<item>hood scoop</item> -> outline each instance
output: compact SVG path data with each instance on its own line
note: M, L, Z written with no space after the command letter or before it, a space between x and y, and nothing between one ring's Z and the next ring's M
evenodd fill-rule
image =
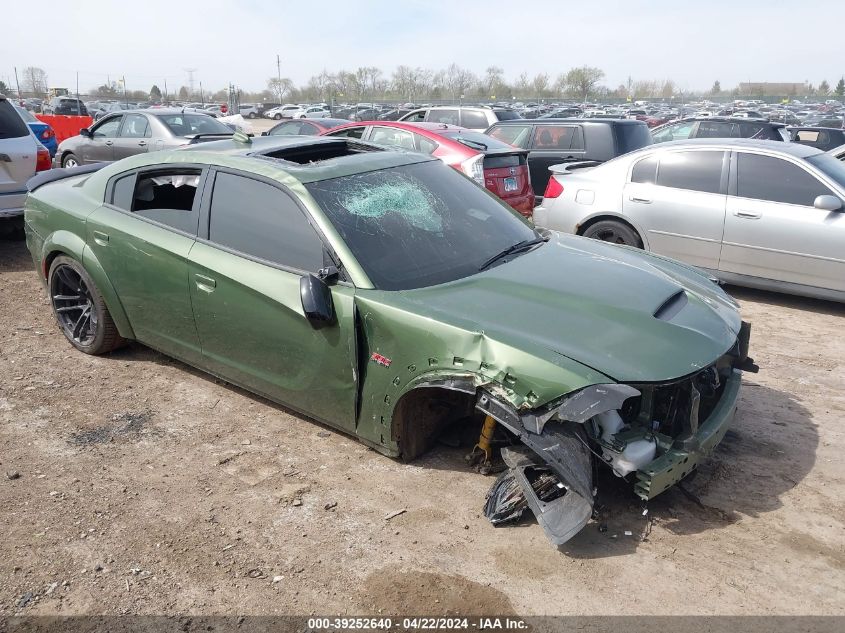
M669 322L688 304L689 300L684 290L680 290L672 295L654 312L653 316L658 319L664 321Z

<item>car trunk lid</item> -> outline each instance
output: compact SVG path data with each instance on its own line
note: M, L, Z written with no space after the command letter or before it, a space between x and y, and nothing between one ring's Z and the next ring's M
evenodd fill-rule
M485 153L483 160L483 171L485 187L502 199L507 199L511 197L525 195L530 192L531 186L527 163L527 152L505 152Z

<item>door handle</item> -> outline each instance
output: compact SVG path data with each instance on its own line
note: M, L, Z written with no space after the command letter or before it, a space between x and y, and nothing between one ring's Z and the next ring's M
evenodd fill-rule
M736 210L733 214L737 217L747 219L759 219L762 217L762 213L760 212L741 210Z
M105 233L98 231L93 231L93 236L95 243L96 243L102 246L108 246L109 239L109 235Z
M142 147L147 145L146 141L139 141L138 144L138 146L142 146Z
M109 146L113 145L113 141L107 140L106 142L105 140L105 145L109 145Z
M632 195L629 199L633 202L644 204L651 204L652 200L650 199L633 196Z
M216 280L201 274L194 274L195 282L198 289L203 291L209 293L213 292L216 287Z

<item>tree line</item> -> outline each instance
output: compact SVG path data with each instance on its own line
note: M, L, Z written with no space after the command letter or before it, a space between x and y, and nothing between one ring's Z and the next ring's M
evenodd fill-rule
M709 91L683 93L672 79L632 79L614 88L601 84L606 75L601 68L586 66L572 68L553 77L547 73L530 74L525 72L509 80L502 69L494 65L488 66L481 75L453 63L441 70L401 65L388 75L376 66L360 67L353 71L341 70L332 73L326 70L309 78L303 85L297 85L288 77L272 77L267 80L265 89L258 91L241 90L241 101L343 102L396 101L420 102L429 100L474 101L499 101L547 99L563 99L581 101L609 99L620 100L687 98L713 96L741 96L738 89L723 90L719 81L715 81ZM149 91L125 89L120 83L112 81L89 89L85 96L104 99L171 101L200 101L217 102L226 100L228 95L225 89L200 94L183 86L166 93L156 84ZM48 89L48 74L39 67L25 67L19 78L22 90L30 96L46 96ZM802 96L845 96L845 78L841 78L833 89L825 79L816 86L808 83ZM0 92L10 93L9 87L0 82Z

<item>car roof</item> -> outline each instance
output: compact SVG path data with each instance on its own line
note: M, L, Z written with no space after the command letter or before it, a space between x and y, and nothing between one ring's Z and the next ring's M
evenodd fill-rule
M277 136L255 137L244 142L244 135L237 135L231 139L196 144L173 150L150 153L143 155L150 158L149 164L193 161L232 167L250 171L264 172L269 165L277 179L284 180L284 176L291 177L303 184L382 169L439 160L430 156L396 149L386 150L378 146L351 139L326 136ZM374 150L313 162L299 163L267 155L286 150L304 149L318 145L346 147L351 144Z
M758 117L715 116L689 116L669 123L674 123L692 121L713 121L720 122L743 123L751 122L758 123L764 123L769 124L775 127L784 127L785 124L778 122L772 122L767 119Z
M823 151L808 145L788 142L739 138L718 139L708 138L691 139L665 142L645 147L644 150L651 149L672 148L676 149L687 147L694 148L709 147L731 149L762 149L784 153L800 158L805 158L824 153Z
M424 122L391 121L385 120L369 120L371 121L348 122L348 125L342 127L357 127L371 125L377 125L402 129L409 131L429 131L434 132L452 130L460 131L463 130L469 131L468 128L442 123Z
M544 125L550 123L566 123L570 124L574 123L596 125L646 125L643 121L631 119L599 118L558 117L557 117L552 117L548 118L526 119L512 119L499 121L493 124L496 126L517 125L534 124L539 123Z

